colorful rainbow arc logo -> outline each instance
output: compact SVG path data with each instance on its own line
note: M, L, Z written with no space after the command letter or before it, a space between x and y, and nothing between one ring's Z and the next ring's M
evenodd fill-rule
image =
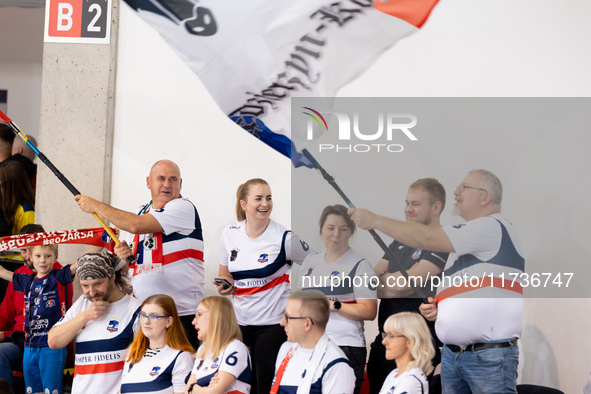
M317 111L311 108L307 107L303 107L303 108L313 112L315 114L321 119L324 124L326 131L328 131L328 127L326 122L323 116ZM302 112L302 113L307 115L314 119L318 124L319 125L321 130L323 129L322 125L317 117L307 112Z

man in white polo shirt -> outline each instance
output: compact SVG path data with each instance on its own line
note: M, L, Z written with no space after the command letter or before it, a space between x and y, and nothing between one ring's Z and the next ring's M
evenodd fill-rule
M456 202L454 211L466 220L465 224L435 228L415 223L407 223L378 216L366 210L352 209L348 212L360 228L379 230L412 247L451 253L438 290L437 300L429 299L431 303L421 305L420 311L428 320L436 321L436 332L440 340L444 343L441 374L444 393L516 393L516 383L519 349L516 343L522 331L523 300L521 283L512 279L524 272L524 259L516 232L512 224L501 214L502 186L498 178L488 170L472 170L464 179L454 192Z
M132 254L138 262L130 265L134 295L141 300L155 294L167 294L175 300L179 315L187 336L194 348L198 348L197 334L191 323L195 316L195 311L204 295L203 237L200 219L197 210L190 200L181 197L182 178L179 167L173 162L168 160L160 160L153 165L147 178L147 186L151 193L151 201L140 207L136 213L120 210L86 196L79 195L75 197L81 209L88 213L97 213L119 228L130 233L128 240L115 246L115 252L123 261Z

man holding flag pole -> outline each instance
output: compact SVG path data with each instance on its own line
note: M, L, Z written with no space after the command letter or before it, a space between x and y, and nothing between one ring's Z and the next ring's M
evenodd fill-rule
M502 187L500 180L490 170L471 170L456 189L454 212L460 215L467 223L434 228L418 223L400 221L379 216L365 209L350 209L349 213L359 228L379 230L411 247L451 253L442 276L436 299L429 298L429 303L420 306L420 311L427 320L435 321L436 334L445 345L442 352L441 371L443 394L491 393L516 393L516 384L519 353L518 341L521 335L523 322L523 288L519 280L510 280L515 276L524 273L524 260L521 246L515 228L501 213Z
M138 263L130 263L134 295L141 300L157 293L164 293L174 298L187 336L194 347L198 347L196 332L191 324L197 307L204 294L203 238L200 219L196 207L187 199L180 196L182 181L179 167L173 162L168 160L160 160L153 165L147 178L147 186L151 193L151 201L140 207L137 214L121 210L84 195L77 195L75 199L83 212L99 214L117 227L130 233L128 240L115 246L115 252L122 260L134 255Z

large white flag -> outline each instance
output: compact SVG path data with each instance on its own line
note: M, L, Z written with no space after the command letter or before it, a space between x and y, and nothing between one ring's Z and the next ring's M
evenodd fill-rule
M290 97L333 96L336 90L360 74L386 49L400 39L417 31L425 21L438 0L376 0L375 8L371 0L144 0L124 0L146 21L159 32L164 39L199 77L222 110L237 124L273 148L291 158L296 166L301 164L298 157L292 157L292 143L290 131Z

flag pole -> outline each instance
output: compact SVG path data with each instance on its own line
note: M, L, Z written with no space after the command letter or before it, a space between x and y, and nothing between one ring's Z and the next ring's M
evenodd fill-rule
M0 119L8 125L18 137L20 137L35 153L39 158L69 190L74 196L81 194L76 187L73 186L69 181L53 164L28 138L26 134L20 130L18 126L2 111L0 109ZM108 234L117 244L121 243L117 236L115 234L106 224L98 214L92 213L94 217L105 230ZM126 259L133 264L136 260L133 256L130 256Z
M428 302L428 298L421 288L413 286L407 271L384 242L374 229L368 231L387 256L389 260L394 262L400 272L406 279L410 286L426 305ZM302 153L313 165L320 173L323 177L337 192L344 200L350 208L357 208L345 194L335 180L334 177L329 174L310 153L307 149L303 149Z

